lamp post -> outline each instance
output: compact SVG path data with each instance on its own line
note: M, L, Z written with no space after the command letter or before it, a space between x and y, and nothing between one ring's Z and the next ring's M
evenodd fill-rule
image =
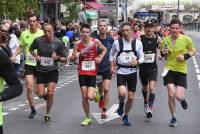
M179 20L179 14L180 6L179 8L180 4L180 0L178 0L177 7L177 17Z
M59 3L58 0L56 0L55 7L55 23L58 19L58 11L59 13L58 9L59 11L58 5L59 7Z

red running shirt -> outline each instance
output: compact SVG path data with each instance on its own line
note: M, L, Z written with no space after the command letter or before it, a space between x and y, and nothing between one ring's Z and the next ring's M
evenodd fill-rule
M97 39L93 38L92 37L92 41L90 45L88 46L84 45L81 41L78 45L77 43L78 47L77 53L78 52L80 52L79 59L78 71L79 75L97 75L97 71L98 67L95 61L95 59L97 56L97 47L95 42L96 42L95 40Z

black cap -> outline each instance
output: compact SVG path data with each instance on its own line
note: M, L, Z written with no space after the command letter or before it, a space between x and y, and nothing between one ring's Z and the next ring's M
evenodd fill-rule
M150 20L148 20L144 23L144 27L154 27L155 25L154 21Z

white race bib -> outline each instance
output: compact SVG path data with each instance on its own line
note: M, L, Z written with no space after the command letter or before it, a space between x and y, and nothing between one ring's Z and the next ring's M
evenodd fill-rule
M98 84L102 83L103 79L102 80L102 75L97 75L96 78L96 83Z
M54 64L54 59L53 58L45 57L41 57L40 65L43 66L53 66Z
M91 71L96 70L96 68L95 61L82 61L82 70L87 71Z
M36 62L35 58L31 55L27 55L28 62L29 61L32 63L36 63Z
M130 65L132 64L133 58L135 56L133 52L128 52L130 53L124 52L122 52L118 58L118 62L121 64Z
M144 54L144 63L153 63L155 60L155 54Z

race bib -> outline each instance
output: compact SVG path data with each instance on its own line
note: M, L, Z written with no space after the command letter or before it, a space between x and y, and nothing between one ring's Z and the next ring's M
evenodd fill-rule
M28 61L30 61L32 63L36 63L36 62L35 58L31 55L28 55L27 57Z
M54 59L52 58L45 57L41 57L40 65L43 66L53 66L54 64Z
M98 84L102 83L103 79L102 80L102 75L97 75L96 78L96 84Z
M144 57L144 63L153 63L155 60L155 54L145 54Z
M118 62L119 60L119 63L127 65L131 64L133 60L134 55L135 56L133 52L128 53L124 52L122 52L119 57Z
M87 71L91 71L96 70L96 68L95 61L82 61L82 70Z

